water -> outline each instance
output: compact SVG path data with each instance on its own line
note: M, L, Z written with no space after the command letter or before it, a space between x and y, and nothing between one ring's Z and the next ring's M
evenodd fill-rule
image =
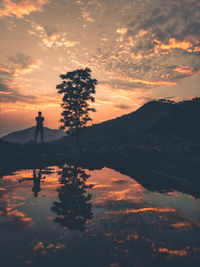
M123 266L127 267L156 266L199 266L200 252L200 200L191 195L175 191L160 193L147 190L134 179L108 168L93 171L85 170L72 166L66 165L62 167L50 167L43 170L23 170L0 179L0 262L2 267L25 266L63 266L76 267L83 266L116 267Z

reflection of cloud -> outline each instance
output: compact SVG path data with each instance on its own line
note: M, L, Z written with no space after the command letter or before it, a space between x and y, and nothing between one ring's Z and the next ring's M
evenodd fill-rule
M134 180L129 178L126 176L107 168L104 168L100 171L96 171L90 172L91 176L88 182L94 184L94 186L93 190L97 192L102 192L99 194L95 194L95 198L93 198L93 204L103 206L107 205L107 203L112 202L124 202L122 201L133 203L139 203L141 202L143 198L143 194L145 190L143 187ZM124 181L120 183L119 181Z
M164 212L175 212L175 209L168 207L146 207L148 208L134 209L125 209L127 210L113 211L107 213L115 215L124 214L136 213L151 212L159 212L157 213Z
M160 253L164 253L168 254L170 259L174 256L176 256L183 257L188 255L188 251L185 249L176 250L172 250L167 248L159 248L158 251Z
M198 222L194 221L186 221L182 222L178 222L171 225L176 229L180 231L185 231L190 230L195 227L200 227L200 224Z
M19 18L23 17L24 15L28 15L33 12L42 10L43 5L47 3L47 0L21 0L17 1L11 0L3 0L3 7L4 8L0 9L0 17L10 16L14 15L18 17Z
M34 223L33 222L32 218L30 217L28 217L25 215L26 214L17 210L10 210L10 208L7 208L6 211L6 222L13 222L13 221L20 227L24 228L28 227L32 227Z
M45 246L43 243L44 242L39 241L39 243L38 241L34 247L33 246L33 251L35 252L39 252L40 254L45 255L49 252L51 253L54 252L55 254L56 250L65 250L67 249L66 245L62 243L52 244L52 243L48 245Z

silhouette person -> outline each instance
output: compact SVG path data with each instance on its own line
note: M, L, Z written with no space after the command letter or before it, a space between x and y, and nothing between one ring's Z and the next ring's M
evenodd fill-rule
M43 142L43 125L44 117L40 116L42 115L42 111L41 113L39 110L38 115L35 119L36 121L36 125L35 134L34 141L36 142L38 134L39 132L41 136L41 142Z
M35 168L33 171L33 186L32 190L34 193L34 197L37 197L38 196L38 192L42 191L41 190L40 186L41 178L41 168L39 171L37 176L36 173Z

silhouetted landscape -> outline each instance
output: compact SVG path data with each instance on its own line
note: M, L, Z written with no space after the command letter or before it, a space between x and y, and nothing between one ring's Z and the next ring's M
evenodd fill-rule
M80 145L78 153L74 136L66 136L54 141L42 144L29 142L22 145L17 143L13 144L5 141L1 139L1 166L4 171L14 169L33 167L38 164L45 166L67 161L78 162L81 164L92 162L99 166L108 165L115 166L115 161L117 166L136 165L140 173L140 167L154 170L163 173L167 176L173 176L179 179L185 179L194 183L199 183L198 174L199 176L200 128L200 124L197 123L200 110L200 98L195 98L191 100L175 103L165 100L153 101L149 102L134 112L115 119L91 126L87 127L82 130L80 137ZM53 131L50 138L58 138L59 135L64 136L62 132ZM25 141L29 136L29 131L22 131ZM18 135L13 133L8 136L15 136L17 141Z
M0 177L0 210L2 230L11 231L7 238L12 238L12 233L23 232L22 240L26 240L25 234L32 243L32 247L24 241L27 247L21 244L18 250L12 252L13 258L7 258L5 248L1 248L4 253L1 261L11 266L17 261L23 267L30 261L31 266L62 266L63 262L69 261L74 266L94 266L133 266L130 264L140 262L144 266L198 266L199 252L199 209L200 193L200 126L197 122L200 111L200 97L180 102L174 102L167 100L150 101L135 111L112 120L107 121L80 129L78 138L75 134L44 128L44 142L39 138L38 142L32 141L35 131L35 127L12 133L0 139ZM82 251L82 258L76 257L77 249ZM17 260L22 248L26 253ZM33 235L34 231L39 231L35 239ZM28 234L26 229L32 229ZM133 256L137 251L137 257Z
M35 126L28 128L23 130L11 133L5 136L1 137L1 140L8 141L6 142L18 143L22 144L33 141L34 137L35 130ZM54 129L50 129L46 127L44 127L44 134L46 142L50 142L58 139L64 136L66 136L66 134L62 131Z
M0 267L191 267L200 267L200 262L200 93L199 87L200 81L200 2L183 0L170 1L154 0L73 0L0 0L0 7L0 155Z

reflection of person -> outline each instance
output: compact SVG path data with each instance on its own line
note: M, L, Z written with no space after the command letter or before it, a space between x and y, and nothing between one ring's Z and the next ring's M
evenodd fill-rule
M37 123L36 126L34 141L36 142L36 141L38 134L39 132L41 136L41 142L43 142L43 125L44 117L40 116L42 115L42 111L41 113L39 110L38 115L35 119Z
M32 190L34 193L34 197L37 197L38 196L38 192L42 191L41 190L40 186L41 178L41 168L39 171L37 175L36 174L35 168L33 171L33 186Z
M33 177L31 178L23 178L19 179L19 181L20 183L26 181L33 181L33 185L32 190L34 193L34 197L37 197L38 196L38 192L42 191L41 190L41 186L40 188L41 183L41 179L42 180L46 178L45 175L43 178L42 175L42 169L39 169L37 173L36 174L36 169L33 169Z

